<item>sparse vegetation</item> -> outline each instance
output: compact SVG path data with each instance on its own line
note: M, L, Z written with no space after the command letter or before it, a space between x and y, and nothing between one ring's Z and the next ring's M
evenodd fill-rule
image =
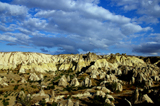
M57 106L57 103L55 102L53 102L51 106Z
M83 76L79 79L82 81L85 79Z
M55 89L55 86L53 85L48 85L46 89L46 90Z
M11 83L14 83L14 81L11 81Z
M104 97L98 96L94 96L93 100L93 104L94 104L98 106L109 106L106 102L105 104L106 97L102 98Z
M19 86L20 85L15 85L14 90L17 90Z
M32 105L32 101L31 97L26 95L27 96L22 97L17 100L18 103L20 103L25 106L31 106Z
M4 99L2 100L3 106L8 106L9 104L8 99Z
M69 87L68 85L62 90L66 91L65 90L69 92L70 92L72 91L72 87Z
M35 85L31 85L31 87L35 89L36 88L38 87Z
M24 88L22 88L20 89L24 91Z
M6 94L5 93L4 98L7 98L8 96L8 94Z
M40 101L40 105L42 106L46 106L46 102L44 98Z

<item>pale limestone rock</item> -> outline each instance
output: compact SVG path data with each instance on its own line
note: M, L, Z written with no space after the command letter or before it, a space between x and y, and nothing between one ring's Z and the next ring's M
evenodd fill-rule
M5 87L8 86L7 79L6 77L1 78L0 76L0 85L1 87Z
M109 82L110 81L103 81L99 84L102 86Z
M60 79L58 85L59 86L61 86L66 87L67 85L67 80L64 74Z
M111 54L113 55L108 55L106 58L108 59L106 60L112 63L113 63L114 67L116 68L120 65L132 66L136 66L134 65L139 66L146 66L146 64L143 60L133 56L118 55L115 55Z
M133 94L133 101L134 103L138 102L139 95L139 91L137 87Z
M21 66L20 71L19 69L19 73L26 73L26 68L25 70L24 66Z
M96 79L97 77L98 76L94 73L92 73L90 77Z
M76 101L74 106L79 106L79 100Z
M73 66L72 69L74 72L76 67L74 66Z
M123 92L123 88L122 84L118 83L117 82L117 86L116 90L121 92L122 90Z
M79 86L80 84L77 78L75 77L76 78L72 79L70 86Z
M36 99L41 100L44 98L46 102L49 102L49 96L50 95L46 94L45 93L42 88L39 93L35 94L33 94L31 98L34 99L38 100Z
M97 69L95 66L95 65L93 65L89 67L86 71L86 73L91 73L93 69L94 70L98 70Z
M107 73L106 78L106 80L110 82L118 82L119 81L115 75L114 74L110 74L108 75Z
M54 101L57 102L57 100L61 99L65 97L64 95L60 95L56 96Z
M125 98L124 100L129 104L126 106L132 106L131 102Z
M92 85L92 80L90 78L88 87L91 87Z
M122 75L122 72L119 68L117 71L117 75Z
M66 64L68 63L63 63L59 68L59 70L68 70L71 66L72 68L72 64L70 63Z
M113 102L111 102L108 98L107 100L106 98L105 103L109 104L109 106L115 106Z
M76 72L80 72L83 67L86 67L85 61L84 60L82 56L83 55L79 55L79 59L77 65Z
M154 103L151 99L146 93L144 96L143 94L142 100L146 101L148 103Z
M27 83L27 82L24 77L22 77L20 82L23 83Z
M107 87L102 87L101 90L105 93L112 93L114 92L110 92L112 91L106 88Z
M68 74L67 78L67 82L70 82L70 76Z
M92 70L91 75L90 73L91 78L97 78L97 77L99 74L100 73L96 70Z
M153 80L149 80L149 87L152 87L153 83Z
M108 94L106 96L107 99L112 99L114 101L115 100L113 96Z
M55 98L55 94L54 90L51 90L51 98Z
M117 79L115 75L114 74L110 74L110 80L112 81L116 81Z
M73 97L77 97L82 99L85 98L92 97L92 96L89 92L85 92L85 93L82 94L82 93L74 95L71 96Z
M4 87L9 86L8 83L4 82L2 83L0 83L0 86Z
M89 66L92 61L96 61L98 57L96 54L92 53L88 52L90 53L87 53L87 57L86 60L88 63Z
M39 77L42 82L44 79L44 78L43 74L39 74Z
M94 65L97 69L99 68L106 67L110 67L108 65L108 61L107 63L106 59L99 59L95 61Z
M159 81L159 76L154 76L154 81Z
M23 99L25 98L26 94L25 95L24 91L20 91L18 95L18 98Z
M135 83L135 79L136 78L132 77L132 81L131 81L133 85Z
M39 81L40 79L35 73L31 73L29 79L29 80L34 81Z
M97 91L95 95L100 96L104 98L106 95L103 91Z
M110 100L106 98L105 103L111 104L111 101Z
M98 75L100 75L100 79L106 78L105 77L106 73L104 72L102 72Z
M58 61L57 56L48 55L39 53L33 53L17 52L9 52L5 53L3 52L1 53L0 54L0 59L1 57L0 64L0 69L12 69L12 70L16 68L18 66L16 65L22 64L22 67L20 68L20 72L25 73L26 70L29 69L34 68L29 65L33 63L37 66L42 63L46 64L50 64L50 63L52 64ZM55 65L51 65L55 67L50 67L50 65L47 65L47 67L44 67L46 68L42 70L46 70L50 71L47 69L57 70ZM43 68L43 66L40 68L39 69Z
M71 99L68 99L67 102L68 103L64 106L73 106L73 103Z
M91 87L92 85L92 83L91 78L90 80L87 76L82 82L81 85L87 87Z
M144 77L143 73L138 73L136 81L138 81L138 83L142 83L142 81L146 81L145 77Z

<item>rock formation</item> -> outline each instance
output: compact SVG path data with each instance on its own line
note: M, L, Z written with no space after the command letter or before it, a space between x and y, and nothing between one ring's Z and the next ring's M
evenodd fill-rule
M92 85L92 83L91 78L90 80L87 76L81 83L81 85L87 87L91 87Z
M148 103L152 103L153 104L154 103L151 99L146 93L144 96L143 94L142 101L146 101Z
M31 73L29 79L31 81L36 81L40 80L40 79L35 73Z
M59 81L58 86L61 86L66 87L67 85L67 80L64 74Z
M70 86L79 86L80 84L77 78L75 77L76 78L72 79Z
M59 106L63 105L70 106L87 105L82 103L87 103L93 105L91 101L95 99L100 100L109 105L113 106L118 104L119 105L123 104L123 102L130 106L133 104L139 104L143 102L147 103L158 104L160 97L158 93L160 85L160 57L149 57L135 56L131 56L124 54L96 55L95 53L79 54L70 54L50 55L38 53L8 52L0 52L0 87L4 87L1 91L1 97L4 97L6 94L11 96L11 94L17 97L17 91L23 95L32 94L31 96L34 102L36 102L32 104L39 105L40 101L44 98L46 103L50 105L53 103L58 104ZM126 99L121 99L122 95L126 95L129 97ZM104 105L103 103L99 102L95 105ZM23 89L25 92L19 92ZM114 102L113 101L118 99L118 101ZM44 87L38 87L42 85Z

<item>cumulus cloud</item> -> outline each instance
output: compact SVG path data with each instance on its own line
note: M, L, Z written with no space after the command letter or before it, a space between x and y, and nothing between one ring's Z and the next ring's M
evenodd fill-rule
M114 4L115 3L118 6L122 6L122 8L126 11L136 10L137 13L142 15L141 17L137 18L137 21L142 21L147 23L151 23L156 24L154 23L159 23L158 18L160 18L160 1L158 0L112 0Z
M8 28L4 23L3 25L0 21L1 26L0 24L0 31L7 32L15 30L14 29L14 25L10 25Z
M30 19L26 20L22 23L21 22L21 26L29 30L33 31L40 30L44 28L45 28L46 24L47 26L46 20L42 20L37 18L28 18Z
M7 35L2 34L4 35L0 34L0 40L12 42L14 42L18 39L17 38Z
M5 18L8 18L6 16L10 17L13 17L19 19L24 19L26 16L28 12L28 10L25 6L13 5L5 3L0 2L0 13L3 18L5 16ZM11 18L10 20L12 20Z
M127 37L129 37L135 33L147 31L153 29L149 27L143 27L132 21L133 19L126 17L122 15L115 14L104 8L97 5L101 2L98 0L40 0L42 1L36 0L13 0L12 4L9 4L0 2L0 12L2 15L1 20L2 18L4 24L0 24L0 30L4 32L0 40L10 41L12 43L8 43L8 45L17 44L28 46L33 46L40 47L41 52L45 52L49 51L43 48L58 48L57 52L66 53L79 53L79 50L82 50L82 52L90 51L94 51L95 49L99 49L107 50L109 46L117 44L122 40ZM9 21L14 23L8 27L7 21L10 15ZM123 4L118 4L123 6L126 2L117 2ZM135 9L134 5L131 10ZM9 40L5 39L9 37ZM127 11L127 7L126 8ZM158 11L158 7L157 8Z

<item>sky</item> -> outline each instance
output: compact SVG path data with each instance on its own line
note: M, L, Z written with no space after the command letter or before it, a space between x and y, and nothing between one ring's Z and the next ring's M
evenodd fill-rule
M0 52L9 52L13 51L30 52L36 52L50 54L54 55L57 54L81 54L91 52L102 55L113 53L126 53L127 55L154 56L160 56L160 0L0 0Z

